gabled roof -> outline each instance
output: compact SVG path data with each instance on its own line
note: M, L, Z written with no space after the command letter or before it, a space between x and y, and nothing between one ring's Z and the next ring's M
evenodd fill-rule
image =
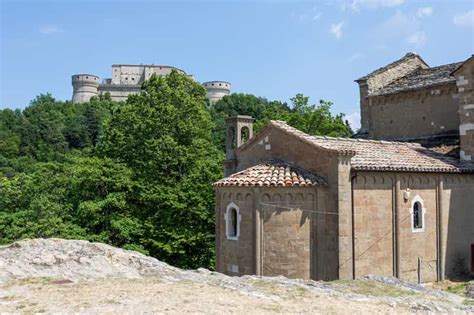
M370 94L370 96L383 95L426 88L427 87L456 82L455 78L452 74L452 72L459 68L464 62L458 62L450 64L424 69L419 69L414 72L407 75L396 80L376 91Z
M244 186L283 187L292 187L296 186L301 187L308 187L326 185L326 179L318 175L288 162L275 159L267 160L267 161L239 172L215 182L213 186L217 187Z
M288 125L282 121L271 121L269 126L276 128L322 150L331 151L338 154L342 154L351 156L351 167L355 170L388 171L419 172L426 172L467 173L474 173L474 164L456 159L428 149L416 143L383 141L343 138L337 138L317 136L311 136L295 128Z
M427 63L417 54L413 52L409 52L403 57L385 66L381 67L362 77L354 81L360 81L365 80L373 76L381 73L398 65L401 63L405 62L405 61L413 58L417 58L421 61L428 67L429 67Z
M458 70L460 70L465 64L469 63L474 60L474 53L473 55L463 62L461 62L461 64L450 74L454 76Z

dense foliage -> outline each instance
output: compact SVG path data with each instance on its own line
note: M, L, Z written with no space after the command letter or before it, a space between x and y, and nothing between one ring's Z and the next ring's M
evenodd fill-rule
M291 125L313 134L326 134L336 136L348 136L351 132L342 115L333 117L330 112L330 103L321 101L318 105L310 105L306 97L299 95L292 99L292 105L256 97L252 95L232 94L211 107L207 104L203 87L184 75L175 72L165 77L153 77L143 84L141 93L130 97L126 102L112 102L109 97L93 98L90 102L78 104L57 101L50 95L40 95L23 110L0 110L0 245L22 238L39 237L60 237L99 241L149 254L180 267L212 267L214 258L214 192L210 184L222 176L224 129L224 119L230 115L244 114L256 117L256 130L260 129L271 119L287 120Z
M329 112L333 103L321 100L318 104L309 104L309 98L299 94L290 99L292 103L292 107L279 101L269 101L266 99L247 94L231 94L216 103L211 109L211 114L215 123L214 132L214 143L222 149L225 149L225 118L231 116L238 115L249 115L256 119L254 128L257 132L262 128L271 120L281 120L285 121L290 125L312 135L325 135L337 137L348 137L352 135L352 130L342 114L334 116Z

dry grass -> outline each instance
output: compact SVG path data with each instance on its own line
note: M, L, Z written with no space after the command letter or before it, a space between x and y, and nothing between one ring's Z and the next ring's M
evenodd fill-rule
M390 285L372 281L360 280L339 280L332 282L338 285L341 285L341 289L348 293L352 293L364 295L382 297L384 296L389 297L396 297L413 296L419 294L410 290L397 287Z

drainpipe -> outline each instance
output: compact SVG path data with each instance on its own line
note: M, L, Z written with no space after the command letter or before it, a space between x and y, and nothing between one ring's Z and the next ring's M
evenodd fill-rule
M352 243L351 241L352 247L352 271L353 279L357 278L356 277L355 260L355 216L354 195L354 181L357 177L357 173L355 171L354 174L351 178L351 223L352 227L351 231L352 237Z

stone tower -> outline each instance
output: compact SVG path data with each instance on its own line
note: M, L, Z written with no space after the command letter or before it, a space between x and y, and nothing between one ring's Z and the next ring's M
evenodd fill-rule
M425 69L430 67L416 53L410 52L400 59L376 70L363 77L362 77L354 81L359 84L360 96L361 128L359 132L360 137L371 137L370 132L371 128L370 124L371 120L370 109L371 106L369 98L370 95L383 87L400 78L421 68Z
M221 81L210 81L208 82L204 82L203 85L206 89L207 90L206 97L209 101L210 105L214 104L225 96L230 94L231 85L229 82Z
M459 130L460 134L460 146L461 144L460 156L461 160L474 162L474 55L468 59L456 70L452 73L456 78L456 83L458 91L460 122Z
M230 117L225 120L226 130L226 151L225 172L225 176L229 176L231 174L235 172L235 150L245 143L251 138L253 137L253 125L254 119L250 116L240 115Z
M76 74L72 76L73 95L72 98L72 102L77 103L84 102L88 102L92 96L98 96L99 79L97 76L88 74Z

